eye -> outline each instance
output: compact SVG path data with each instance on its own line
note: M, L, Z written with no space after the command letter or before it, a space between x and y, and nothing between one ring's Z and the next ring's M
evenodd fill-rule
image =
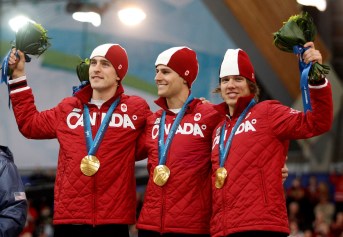
M103 61L102 64L103 66L107 67L111 65L110 62L106 61Z
M244 78L242 77L235 77L235 81L240 82L244 80Z
M221 78L221 83L225 84L226 83L229 81L229 78L225 77L223 78Z

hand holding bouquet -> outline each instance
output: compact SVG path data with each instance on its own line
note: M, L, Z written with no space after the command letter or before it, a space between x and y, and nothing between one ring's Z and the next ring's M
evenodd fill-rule
M37 56L37 57L44 53L50 45L49 39L47 35L47 31L39 24L32 21L27 21L16 33L15 37L15 41L11 43L12 48L16 48L24 53L26 62L30 62L31 58L27 55ZM1 79L0 83L4 82L8 85L8 77L12 74L8 67L8 62L11 51L11 49L4 59L2 65L2 70Z
M292 16L283 25L280 30L274 33L274 45L281 50L287 52L292 52L300 55L299 59L301 62L303 52L307 49L302 48L306 42L313 42L317 33L315 25L312 18L308 13L305 12L298 15ZM320 64L317 62L312 65L312 66L309 72L308 77L309 82L314 84L322 80L326 77L324 76L329 73L330 67L326 65ZM303 65L298 65L301 67Z

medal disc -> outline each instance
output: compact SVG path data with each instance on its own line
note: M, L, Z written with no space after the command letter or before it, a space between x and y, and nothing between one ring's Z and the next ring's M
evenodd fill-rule
M219 189L221 189L223 186L228 175L227 170L223 167L221 167L217 169L216 172L215 187Z
M168 167L164 165L159 165L155 167L153 176L153 180L156 185L161 186L165 185L170 175L170 171Z
M80 168L82 173L87 176L91 176L93 175L99 170L100 166L100 162L97 158L96 156L90 155L86 155L81 161Z

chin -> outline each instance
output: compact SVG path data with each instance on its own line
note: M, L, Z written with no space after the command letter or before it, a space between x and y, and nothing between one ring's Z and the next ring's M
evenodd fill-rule
M160 91L157 92L158 96L163 97L165 97L165 93L163 92L158 92Z

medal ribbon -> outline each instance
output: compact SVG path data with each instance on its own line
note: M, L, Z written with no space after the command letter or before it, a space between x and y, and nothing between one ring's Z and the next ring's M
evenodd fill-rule
M180 112L178 113L176 118L172 126L168 135L165 144L164 141L165 119L166 115L166 111L163 111L160 123L159 130L159 139L158 143L159 153L159 165L165 165L166 161L166 155L169 149L171 142L180 123L180 122L184 115L186 111L186 109L189 103L193 101L194 97L190 94L186 101L182 107Z
M3 83L8 84L8 76L9 66L8 68L9 59L11 52L11 50L10 50L5 57L2 63L2 72L1 77L0 84Z
M236 132L236 131L250 109L251 108L256 104L256 102L253 98L248 105L241 114L238 118L238 119L234 127L231 132L229 137L225 145L225 149L224 146L224 137L226 125L226 121L224 124L221 129L221 131L219 143L219 151L220 163L220 167L224 167L225 162L229 152L233 138Z
M294 46L293 49L293 53L298 55L299 61L299 68L301 76L300 83L304 112L306 113L307 109L308 110L312 111L308 82L308 75L312 65L312 61L308 64L307 64L303 61L302 57L304 53L308 48L304 48L300 46Z
M88 153L88 155L94 155L97 151L100 144L107 129L113 112L119 103L121 98L117 98L111 105L104 118L102 122L101 123L100 127L95 136L94 141L92 139L92 132L91 128L90 117L89 109L86 104L84 107L83 117L84 121L84 130L86 138L87 147Z
M10 97L9 99L10 90L8 82L8 78L9 66L8 68L9 59L11 52L11 50L10 50L5 57L2 63L2 67L1 68L2 70L1 75L0 84L5 83L7 85L8 89L8 105L10 109Z

